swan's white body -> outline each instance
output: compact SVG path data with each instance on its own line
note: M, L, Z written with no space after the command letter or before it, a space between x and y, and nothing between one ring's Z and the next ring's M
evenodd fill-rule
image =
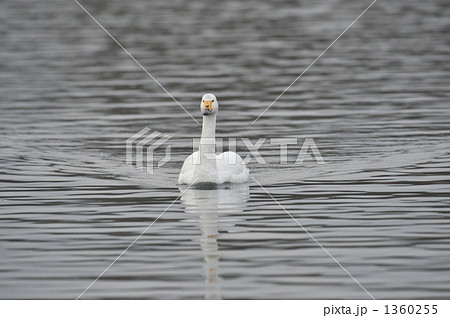
M179 184L191 184L205 182L209 182L218 184L222 184L227 182L240 183L247 181L249 173L241 157L237 153L231 152L225 152L219 155L215 155L215 160L213 157L212 161L215 161L215 168L210 169L203 166L203 168L198 167L200 160L200 152L196 151L185 160L178 179ZM234 164L229 164L230 161Z
M202 132L200 141L199 150L190 155L184 162L179 176L178 183L183 184L209 183L222 184L227 182L238 183L242 183L247 181L249 173L244 161L236 152L227 152L217 155L215 152L215 140L216 118L218 107L217 99L211 94L207 94L203 96L201 107L203 116L203 121Z

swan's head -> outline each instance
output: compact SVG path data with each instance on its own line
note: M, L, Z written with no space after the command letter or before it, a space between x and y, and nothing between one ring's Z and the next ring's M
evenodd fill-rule
M201 112L203 116L207 116L212 114L216 114L218 110L218 102L216 97L212 94L204 94L202 98L200 106Z

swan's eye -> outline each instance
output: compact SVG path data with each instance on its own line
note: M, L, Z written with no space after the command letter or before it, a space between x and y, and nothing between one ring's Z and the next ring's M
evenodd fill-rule
M211 101L214 102L214 100Z

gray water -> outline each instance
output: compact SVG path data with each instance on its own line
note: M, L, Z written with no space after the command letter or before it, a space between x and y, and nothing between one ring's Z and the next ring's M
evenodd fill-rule
M370 298L321 247L251 178L247 184L208 189L179 187L176 179L184 159L193 151L190 138L199 136L201 128L72 0L7 0L0 3L1 42L0 57L0 298L77 298L163 211L167 210L80 299L136 298L143 299L261 298ZM290 1L82 1L82 3L199 122L199 101L203 93L213 92L221 102L216 135L225 138L263 138L284 137L313 138L327 164L319 166L313 159L301 165L277 164L278 149L267 144L262 149L268 165L249 162L250 174L376 298L450 298L450 177L449 36L449 8L446 1L378 1L254 125L250 124L371 2L367 1L320 0ZM151 175L125 164L125 140L146 126L172 136L172 160ZM300 146L292 146L291 151L297 154Z

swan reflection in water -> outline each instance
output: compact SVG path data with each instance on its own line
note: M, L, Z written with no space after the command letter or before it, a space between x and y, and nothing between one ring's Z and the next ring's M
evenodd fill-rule
M180 191L184 192L181 198L185 205L185 212L198 215L201 232L201 248L204 259L205 293L205 299L222 299L221 294L219 270L220 253L219 248L220 235L219 230L219 220L222 225L220 231L225 232L234 225L233 221L228 221L226 218L234 214L241 214L245 209L249 196L249 188L248 184L227 184L219 186L211 185L195 185L188 189L184 186L180 186Z

